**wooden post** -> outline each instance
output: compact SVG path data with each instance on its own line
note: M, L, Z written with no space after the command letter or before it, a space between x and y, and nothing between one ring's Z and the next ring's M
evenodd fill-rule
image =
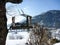
M27 29L29 32L29 28L31 27L31 16L27 16L26 19L27 19L26 22L27 25Z
M15 27L15 17L12 17L12 26Z
M31 26L31 19L32 17L31 16L27 16L27 21L26 19L27 27Z

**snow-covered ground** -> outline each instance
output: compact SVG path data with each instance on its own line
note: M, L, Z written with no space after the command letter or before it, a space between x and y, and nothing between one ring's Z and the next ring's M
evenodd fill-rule
M60 43L54 43L56 44L52 44L55 45L60 45Z
M51 33L52 33L52 37L57 39L60 40L60 29L55 29L57 30L52 30Z
M17 33L15 29L15 33L14 30L11 31L10 30L7 36L6 45L25 45L26 42L27 44L29 37L30 33L26 31L22 30L17 30ZM56 29L58 30L53 30L51 31L53 39L54 38L58 38L56 39L60 40L60 29ZM55 45L60 45L60 43L54 43L56 44L52 44Z
M27 31L23 31L19 32L16 33L14 32L9 32L7 36L6 45L25 45L26 42L28 42L29 34Z
M57 30L52 30L51 33L52 33L52 37L57 39L60 40L60 29L55 29ZM60 41L59 43L52 44L55 45L60 45Z

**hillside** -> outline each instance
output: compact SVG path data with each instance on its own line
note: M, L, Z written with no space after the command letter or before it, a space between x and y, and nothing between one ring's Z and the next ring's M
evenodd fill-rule
M37 23L37 22L41 24L42 25L49 27L53 27L60 28L60 10L51 10L49 11L48 11L44 13L38 15L33 18L32 21L33 23Z

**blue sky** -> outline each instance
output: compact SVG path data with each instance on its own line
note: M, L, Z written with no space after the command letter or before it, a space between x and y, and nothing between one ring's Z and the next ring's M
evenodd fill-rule
M31 15L35 15L34 16L44 12L50 10L60 10L60 0L24 0L21 6L20 7L24 8L25 6L26 10L30 11L29 12L25 12Z
M24 13L32 16L35 16L44 12L48 11L48 10L60 10L60 0L23 0L23 2L21 4L13 4L13 3L8 3L6 4L6 9L11 11L9 13L10 15L14 16L14 15L18 15L23 12L21 12L21 8L24 11ZM18 12L18 9L19 9L20 13ZM11 12L12 14L10 14ZM22 18L24 18L22 17ZM7 14L8 15L8 14ZM9 16L8 16L9 17Z

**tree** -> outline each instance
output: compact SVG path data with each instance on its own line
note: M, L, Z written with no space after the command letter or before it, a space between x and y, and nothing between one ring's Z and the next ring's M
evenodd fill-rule
M48 29L41 25L40 26L37 22L37 24L33 25L33 27L30 33L30 43L32 43L32 45L49 45L48 40L49 40L48 35Z
M23 1L21 0L0 0L0 45L5 45L6 37L8 32L7 28L7 24L6 11L5 4L8 2L17 3L21 3Z

